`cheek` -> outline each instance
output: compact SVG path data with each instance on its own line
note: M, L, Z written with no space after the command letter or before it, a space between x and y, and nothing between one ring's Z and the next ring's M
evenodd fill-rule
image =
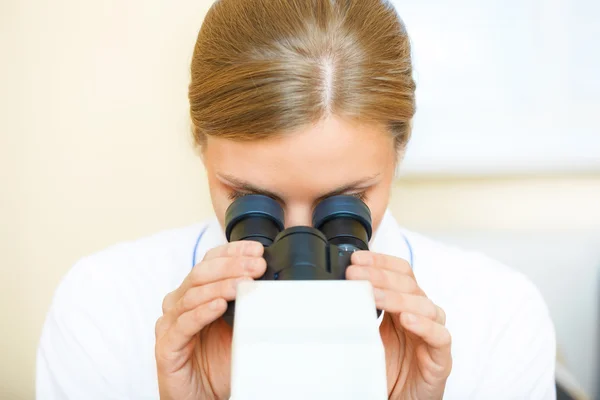
M231 202L228 196L228 193L220 182L214 182L209 177L209 190L212 204L214 212L223 230L225 229L225 213Z
M382 185L375 190L370 194L366 200L366 203L370 209L371 213L373 232L376 232L378 229L384 216L389 204L389 200L391 192L391 183Z

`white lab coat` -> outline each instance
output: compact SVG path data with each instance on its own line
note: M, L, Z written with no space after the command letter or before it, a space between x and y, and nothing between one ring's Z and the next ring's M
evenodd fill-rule
M216 218L193 226L163 232L136 241L118 244L98 253L82 259L68 272L57 289L44 326L37 355L36 389L37 399L155 399L159 398L154 355L154 325L162 313L161 304L165 295L179 286L194 264L200 261L207 250L226 242ZM448 380L444 399L477 399L488 400L501 399L554 400L555 332L545 303L536 287L522 274L483 255L447 246L400 227L388 211L370 244L371 250L399 257L411 262L418 283L428 296L446 311L448 328L452 336L453 370Z

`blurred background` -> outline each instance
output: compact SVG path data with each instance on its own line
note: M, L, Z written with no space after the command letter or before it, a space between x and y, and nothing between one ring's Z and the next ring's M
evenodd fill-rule
M480 250L524 272L538 285L549 306L557 330L560 381L584 398L600 398L600 125L597 117L600 107L599 3L594 0L442 0L420 1L397 0L396 4L413 40L419 107L412 141L394 189L391 210L404 226L462 247ZM212 213L201 163L192 149L187 104L188 69L194 42L210 0L106 0L98 2L75 0L1 0L0 5L0 258L0 399L33 399L35 352L46 311L59 280L78 258L120 241L133 239L164 229L192 224Z

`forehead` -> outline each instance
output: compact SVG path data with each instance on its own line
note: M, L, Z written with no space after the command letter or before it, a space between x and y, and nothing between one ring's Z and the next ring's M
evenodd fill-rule
M212 137L207 138L204 157L207 170L211 173L222 173L266 187L285 187L294 185L295 190L310 190L329 187L380 173L390 163L394 164L394 150L393 139L387 131L379 126L354 123L335 118L331 118L310 127L267 139L254 141L237 141Z

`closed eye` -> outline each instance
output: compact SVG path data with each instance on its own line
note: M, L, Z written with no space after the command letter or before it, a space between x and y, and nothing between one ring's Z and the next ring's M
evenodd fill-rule
M256 194L256 193L247 192L237 191L233 191L228 194L228 196L229 200L234 201L240 198L247 196L247 195Z
M351 193L346 194L357 198L362 201L365 201L367 197L367 195L366 191L361 191L363 192Z
M234 201L245 196L255 194L260 194L255 192L234 190L235 191L231 191L228 195L228 199L231 201ZM355 197L362 201L365 201L367 197L367 190L359 192L351 193L342 193L342 194Z

